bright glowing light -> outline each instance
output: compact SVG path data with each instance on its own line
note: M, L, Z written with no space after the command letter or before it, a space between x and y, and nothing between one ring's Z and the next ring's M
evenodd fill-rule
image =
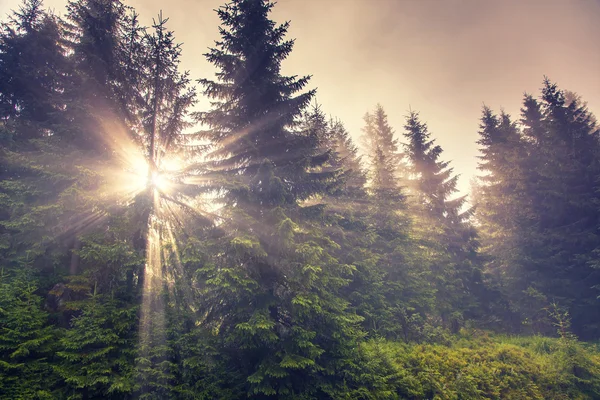
M158 189L162 191L168 190L169 186L169 181L165 175L160 173L161 172L153 172L151 178L151 184Z
M151 186L161 191L166 192L172 189L172 179L174 175L183 168L184 163L179 159L170 158L162 160L158 171L154 171L149 175L149 164L143 157L131 157L128 161L126 171L123 177L123 185L128 187L129 192L139 193Z
M148 180L148 174L149 166L146 160L140 155L135 154L128 158L125 166L125 170L119 178L121 182L119 184L125 188L125 191L129 192L135 195L141 192L147 188L149 183Z
M141 133L129 131L120 121L120 117L107 111L99 114L102 127L96 132L98 141L108 148L112 157L107 163L103 157L95 168L103 176L102 185L97 194L99 204L128 206L141 197L151 201L151 207L145 202L141 203L149 210L148 220L138 222L148 224L144 233L146 243L145 266L139 278L143 280L141 314L139 330L141 359L150 357L154 346L159 346L165 343L165 305L163 301L163 290L166 282L173 291L177 276L184 276L183 269L179 256L174 229L184 230L191 210L204 217L218 213L217 193L205 195L187 195L192 190L179 189L205 185L208 180L201 176L191 176L186 169L195 160L156 151L156 159L150 160ZM87 227L100 224L110 213L101 206L99 211L92 211L82 215L72 230L78 232ZM178 286L176 290L186 290L187 295L192 296L191 286Z
M179 171L183 169L184 165L184 163L182 159L177 157L171 157L163 159L162 159L160 163L160 167L161 171L172 172Z

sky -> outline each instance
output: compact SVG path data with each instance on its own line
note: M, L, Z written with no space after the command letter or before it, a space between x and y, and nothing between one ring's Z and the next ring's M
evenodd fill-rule
M360 136L365 112L372 110L378 102L382 104L400 140L405 116L410 109L418 111L439 145L444 149L443 158L451 161L456 173L461 175L459 183L462 192L467 192L476 170L478 150L476 142L481 108L485 104L497 111L503 109L517 117L524 92L538 95L545 74L562 88L575 91L587 101L592 112L600 113L600 0L278 0L271 17L278 23L291 21L288 37L296 39L294 50L283 66L283 73L290 75L312 75L311 86L318 89L317 99L326 113L341 119L356 140ZM182 68L189 71L193 79L214 77L214 70L203 55L218 37L219 21L214 11L226 0L125 0L135 8L147 25L161 9L178 41L183 43ZM0 16L4 16L20 4L20 0L0 0ZM46 0L44 5L63 15L65 0ZM208 108L208 102L200 101L198 108Z

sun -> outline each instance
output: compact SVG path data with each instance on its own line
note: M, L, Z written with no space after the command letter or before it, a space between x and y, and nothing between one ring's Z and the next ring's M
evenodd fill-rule
M156 171L151 174L151 176L149 184L163 192L168 190L170 187L170 183L171 183L168 178L165 174L158 171Z
M180 158L165 158L155 170L151 172L150 163L143 157L138 155L135 157L131 157L127 160L127 164L123 175L121 179L128 192L139 193L151 187L156 189L161 192L166 193L172 191L178 175L186 165Z

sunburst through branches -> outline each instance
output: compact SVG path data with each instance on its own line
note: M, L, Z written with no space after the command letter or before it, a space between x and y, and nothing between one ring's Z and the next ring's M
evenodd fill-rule
M186 281L179 285L183 272L176 241L179 233L194 216L205 223L218 217L218 208L213 201L214 195L204 193L205 178L198 171L199 159L193 155L170 154L162 141L157 139L154 151L150 150L144 134L138 134L125 127L116 116L104 114L97 138L110 155L109 160L92 165L106 183L99 186L95 196L97 203L94 213L104 216L114 211L125 212L132 210L137 220L136 225L142 227L138 235L144 242L133 246L144 258L144 265L138 275L138 286L141 290L137 370L140 374L141 386L145 387L145 377L164 361L164 354L159 353L166 343L166 314L165 295L174 295L175 286L186 296L191 296L191 288L186 286ZM93 220L89 228L97 228L108 222L106 218L92 218L88 216L78 218L85 221ZM79 229L74 234L78 236L84 233ZM150 154L161 154L154 159Z

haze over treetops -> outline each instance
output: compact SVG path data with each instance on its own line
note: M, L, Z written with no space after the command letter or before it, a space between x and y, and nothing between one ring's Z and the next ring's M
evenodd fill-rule
M56 3L28 0L15 5L0 26L0 399L538 399L600 399L600 130L595 114L599 92L596 44L585 32L596 32L597 3L548 1L543 3L463 2L433 8L425 2L312 2L252 0L172 2L159 12L158 3L111 0L74 0ZM459 172L474 177L469 192Z

